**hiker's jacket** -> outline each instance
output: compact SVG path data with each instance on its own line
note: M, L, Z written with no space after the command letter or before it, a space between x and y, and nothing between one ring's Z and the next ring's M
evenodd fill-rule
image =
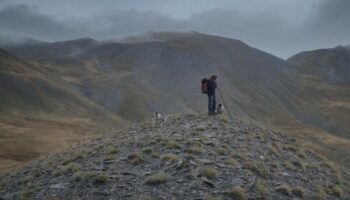
M209 79L208 82L207 86L208 90L207 88L207 93L209 96L214 95L215 95L215 90L217 86L216 87L216 82L213 80Z

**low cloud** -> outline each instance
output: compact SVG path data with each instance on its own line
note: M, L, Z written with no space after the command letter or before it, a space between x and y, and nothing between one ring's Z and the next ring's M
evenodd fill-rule
M344 42L348 44L350 43L350 0L322 0L317 4L315 5L313 14L307 22L306 24L310 29L307 30L311 32L317 39L321 40L325 40L332 43L337 42Z
M48 39L68 38L74 35L74 31L68 28L51 17L39 13L33 8L26 5L16 5L14 6L6 6L0 10L0 31L4 32L11 33L18 35L24 35L41 39L45 40Z
M347 11L350 6L350 1L346 0L321 0L313 8L312 12L308 18L303 22L297 23L293 23L292 19L288 19L270 10L255 12L249 14L230 9L211 9L195 13L186 19L178 19L161 13L156 11L141 11L133 9L125 10L111 9L96 15L85 18L79 18L59 19L46 15L42 14L32 7L25 5L16 5L0 7L0 32L23 35L43 40L64 40L85 37L91 37L102 40L111 38L117 36L150 31L171 30L199 31L200 32L224 36L242 40L253 46L277 55L286 58L300 51L323 47L331 47L340 44L350 44L350 12ZM0 0L0 4L4 0Z

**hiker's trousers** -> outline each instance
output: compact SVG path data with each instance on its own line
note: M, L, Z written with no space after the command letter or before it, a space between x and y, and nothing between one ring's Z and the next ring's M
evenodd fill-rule
M216 99L215 95L208 95L208 112L210 113L214 113L216 110Z

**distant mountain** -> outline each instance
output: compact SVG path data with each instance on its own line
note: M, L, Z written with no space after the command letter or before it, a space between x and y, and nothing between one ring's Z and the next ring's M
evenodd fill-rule
M164 114L183 113L206 113L207 96L200 93L200 80L212 74L217 74L219 86L218 103L227 103L227 109L236 117L252 121L271 128L281 129L295 137L302 138L309 145L341 163L350 164L350 153L349 141L343 138L350 138L349 132L350 106L349 88L330 84L317 76L311 76L283 60L262 51L249 46L242 41L193 32L151 32L143 36L135 36L124 39L115 39L103 41L95 41L91 39L83 39L52 43L45 43L34 45L23 45L6 49L39 68L53 75L78 95L83 96L126 120L135 122L149 119L156 110ZM338 151L332 151L333 147L337 147Z
M0 46L3 47L10 47L20 45L24 45L37 44L42 42L40 41L32 38L20 36L12 34L8 34L1 32L0 33Z
M189 33L155 32L150 34L144 39L138 38L137 42L132 43L108 41L96 43L86 40L69 41L61 43L53 43L49 45L37 45L33 47L10 49L16 54L40 66L45 66L65 79L75 80L82 92L91 99L115 113L133 121L147 118L148 114L157 111L165 113L200 111L205 107L206 97L199 92L199 80L214 73L218 75L220 84L228 102L237 114L254 119L264 118L264 114L273 113L276 108L283 113L283 107L288 106L288 101L282 100L280 94L284 94L283 98L288 99L287 88L291 90L298 90L297 86L291 81L289 76L293 73L283 60L248 46L240 41L196 33ZM75 43L84 44L85 48L81 48L78 54L73 55L70 46ZM63 51L56 51L61 47L70 47ZM44 52L49 52L53 56L48 56ZM80 68L81 75L75 70Z
M300 53L288 59L288 62L296 66L299 71L304 74L314 75L320 77L328 82L332 84L341 84L350 85L350 46L340 46L330 49L322 49Z
M128 122L124 120L65 86L64 83L45 70L28 63L0 49L0 154L0 170L21 166L22 162L68 147L69 143L86 138L111 129L124 127Z

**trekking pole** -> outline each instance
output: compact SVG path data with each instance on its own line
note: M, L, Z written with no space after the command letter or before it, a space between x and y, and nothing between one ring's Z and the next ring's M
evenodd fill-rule
M217 90L218 88L218 92L220 96L220 97L222 100L224 105L227 109L228 114L231 120L232 121L233 121L233 117L230 111L228 106L227 105L223 96L218 86Z

